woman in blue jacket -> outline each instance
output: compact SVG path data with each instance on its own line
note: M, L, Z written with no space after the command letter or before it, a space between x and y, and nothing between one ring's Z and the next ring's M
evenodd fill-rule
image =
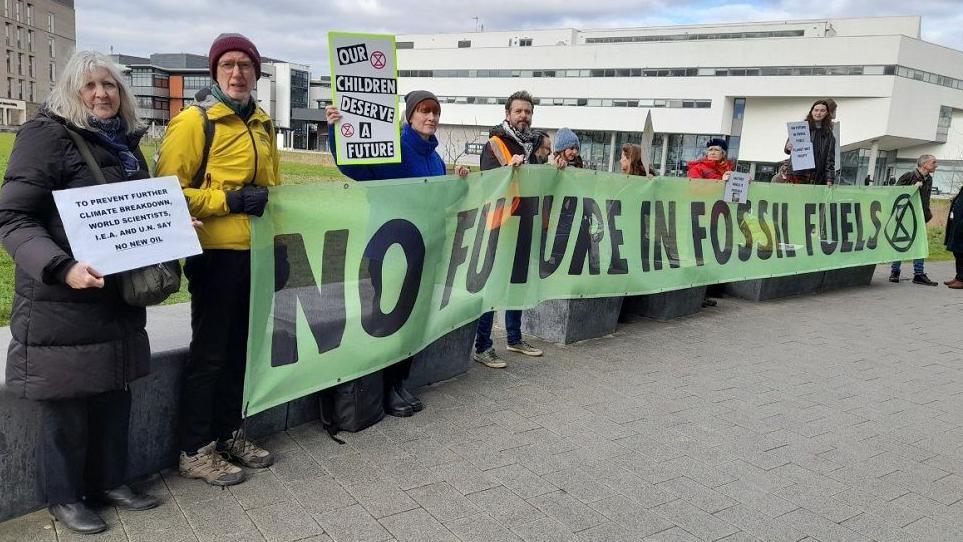
M436 151L438 141L435 135L440 119L440 103L433 93L423 90L409 92L405 97L405 122L401 131L401 162L390 164L362 165L337 165L342 173L357 181L362 181L419 177L441 176L447 173L445 163ZM403 386L410 371L413 358L407 358L385 369L384 375L385 389L385 412L390 415L402 417L409 416L423 409L423 403ZM328 106L325 111L329 130L329 147L333 157L337 158L334 131L335 124L342 118L336 106ZM464 166L457 166L456 173L464 178L470 170Z

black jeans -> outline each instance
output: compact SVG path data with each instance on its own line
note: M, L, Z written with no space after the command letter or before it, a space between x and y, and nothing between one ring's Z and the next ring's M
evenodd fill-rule
M215 440L227 440L240 426L248 331L250 280L250 252L235 250L205 250L202 254L188 258L184 270L189 282L189 290L192 296L191 305L192 336L189 359L183 375L179 422L179 449L192 455L201 447Z
M963 252L954 252L956 272L956 280L963 281Z
M385 396L394 385L404 382L409 376L414 358L410 357L393 364L383 369L383 377Z
M84 398L53 401L41 401L43 413L43 427L41 437L41 454L47 502L52 505L78 502L84 496L103 490L112 489L124 483L126 473L130 411L130 391L118 390Z

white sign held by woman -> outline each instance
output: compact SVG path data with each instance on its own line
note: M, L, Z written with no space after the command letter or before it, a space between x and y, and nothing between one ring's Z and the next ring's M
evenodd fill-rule
M328 32L332 79L333 104L339 109L342 117L335 129L335 136L338 165L396 163L401 161L401 154L397 114L397 82L395 40L393 35Z
M54 191L53 196L75 259L89 263L97 272L106 275L202 253L177 176L164 177L97 185L88 187Z
M727 202L736 203L747 203L750 180L748 173L732 172L729 178L726 182L723 200Z
M791 162L793 171L801 171L815 168L815 163L810 131L808 123L805 121L787 123L789 139L790 144L792 145L791 156Z

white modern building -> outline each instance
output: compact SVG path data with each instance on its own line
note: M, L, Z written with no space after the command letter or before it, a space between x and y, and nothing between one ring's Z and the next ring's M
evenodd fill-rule
M655 136L651 153L654 167L667 174L684 175L686 162L699 156L710 136L725 136L741 170L752 172L757 180L768 180L785 156L786 122L804 119L813 100L828 97L837 100L842 149L841 181L861 182L868 174L880 182L913 168L921 153L935 154L942 162L935 183L943 191L958 187L963 179L963 52L920 40L920 17L883 17L593 30L564 29L405 35L397 36L400 93L423 88L435 92L444 103L439 150L447 160L475 164L489 128L504 119L504 100L515 90L526 89L536 97L534 126L553 132L564 125L575 130L581 138L583 159L594 169L610 170L618 165L618 151L624 141L639 142L646 113L651 111Z

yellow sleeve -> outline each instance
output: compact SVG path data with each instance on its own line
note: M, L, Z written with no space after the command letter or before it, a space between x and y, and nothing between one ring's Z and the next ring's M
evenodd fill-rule
M176 116L170 121L160 148L156 169L158 176L177 176L188 203L189 213L198 218L226 215L230 213L226 200L226 193L222 190L204 185L200 188L191 188L194 175L202 160L205 143L204 127L201 112L194 107L189 107Z

